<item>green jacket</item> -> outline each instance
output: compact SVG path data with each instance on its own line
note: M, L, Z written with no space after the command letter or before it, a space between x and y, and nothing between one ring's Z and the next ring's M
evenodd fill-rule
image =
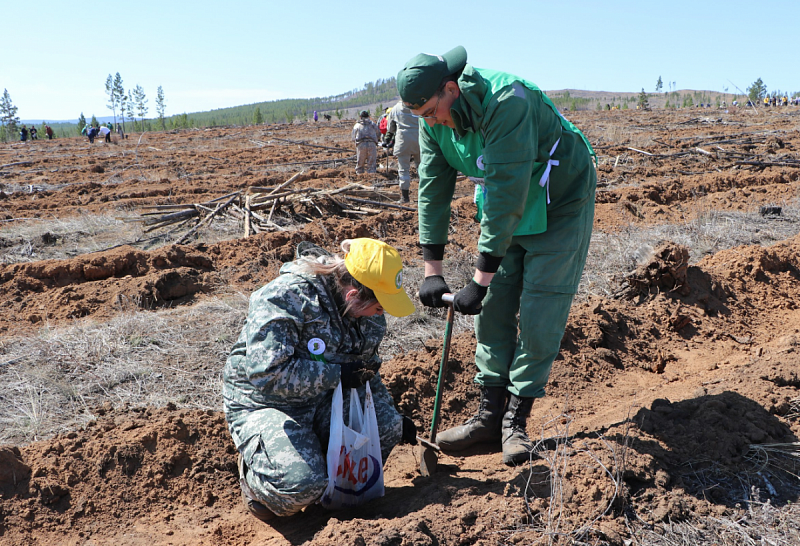
M452 203L457 171L480 181L476 191L481 230L477 251L497 257L504 256L514 235L531 235L547 231L547 212L558 207L558 203L548 204L548 187L538 185L547 170L548 160L553 160L549 174L549 184L567 183L577 173L584 173L593 153L589 144L577 128L559 114L549 98L531 82L506 73L475 68L467 64L458 82L461 95L450 108L456 129L440 125L430 127L420 118L420 147L421 153L419 203L420 243L425 244L446 244Z

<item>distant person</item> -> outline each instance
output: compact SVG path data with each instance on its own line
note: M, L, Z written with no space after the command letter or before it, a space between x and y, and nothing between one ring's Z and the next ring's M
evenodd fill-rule
M98 130L100 134L104 136L106 144L107 143L111 143L111 129L110 129L106 126L101 126Z
M52 128L48 125L47 124L45 131L46 135L48 140L52 140L53 136L53 132Z
M87 134L88 139L90 144L94 142L94 140L98 133L98 129L93 126L90 126L86 134Z
M410 203L411 165L412 160L419 169L420 156L419 135L419 121L403 103L401 100L396 105L390 109L387 117L388 123L387 134L393 133L393 154L398 160L398 171L399 187L401 194L400 203Z
M372 173L376 173L377 153L377 145L380 140L380 132L378 127L370 118L369 112L366 109L360 112L360 118L353 127L351 134L353 140L356 144L357 158L356 174Z
M24 142L28 140L28 131L27 127L23 125L20 130L20 142Z
M381 135L381 139L384 141L388 130L388 122L387 118L391 108L387 108L384 112L379 118L377 124L379 128Z
M318 112L315 110L313 113L313 117L315 124L318 120Z
M37 135L37 131L36 127L32 125L30 128L29 133L30 131L30 137L32 141L38 139Z
M106 127L110 130L108 131L113 131L113 125L110 121L108 123L107 121Z

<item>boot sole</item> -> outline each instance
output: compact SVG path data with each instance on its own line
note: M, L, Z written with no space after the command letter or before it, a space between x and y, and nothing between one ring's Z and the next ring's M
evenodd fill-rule
M456 446L445 443L440 443L437 438L437 444L443 452L448 453L452 452L454 453L464 451L468 449L477 445L486 444L497 443L501 443L502 439L501 436L495 438L479 439L475 440L465 445Z

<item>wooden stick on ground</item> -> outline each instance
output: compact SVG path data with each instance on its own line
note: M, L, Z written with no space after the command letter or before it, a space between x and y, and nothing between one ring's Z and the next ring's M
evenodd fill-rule
M343 198L360 203L379 206L384 207L393 208L408 211L416 211L417 209L400 205L395 204L357 198L344 195Z
M339 148L306 143L306 142L297 141L275 137L269 137L273 140L283 141L298 145L319 148L337 151L344 152L350 152L351 150Z
M30 165L34 163L33 161L21 161L23 162L18 162L1 165L0 164L0 168L23 165Z
M247 195L245 199L245 204L244 209L245 213L244 224L244 237L247 238L250 236L251 226L250 222L251 220L251 215L250 204L251 196Z
M143 221L145 225L163 224L165 225L178 222L187 219L200 215L196 209L192 208L190 209L184 210L156 218L148 218Z
M234 195L226 202L224 204L218 205L215 211L207 216L201 221L193 228L176 241L176 244L181 244L193 234L203 226L210 222L212 219L234 201L238 195L239 192L236 192L236 195Z

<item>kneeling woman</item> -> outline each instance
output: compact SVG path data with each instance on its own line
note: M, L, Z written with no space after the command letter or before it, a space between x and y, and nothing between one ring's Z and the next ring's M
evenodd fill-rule
M416 443L416 428L410 419L399 414L378 373L381 361L376 351L386 331L384 311L395 316L409 316L415 308L402 287L402 261L396 249L377 240L362 238L342 242L345 258L330 255L302 256L282 267L280 276L252 294L246 322L224 368L223 399L228 427L239 454L240 483L245 504L256 517L265 521L276 516L290 516L319 500L327 485L326 458L333 392L341 381L345 397L344 408L349 407L350 388L357 388L362 405L365 397L365 383L369 381L374 400L384 462L394 446L401 442Z

